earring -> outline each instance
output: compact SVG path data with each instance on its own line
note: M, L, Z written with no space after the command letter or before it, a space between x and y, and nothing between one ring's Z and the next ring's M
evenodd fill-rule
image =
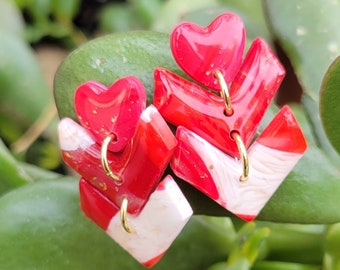
M172 178L168 176L160 181L177 145L177 141L170 129L155 107L151 105L144 110L145 104L143 91L137 78L131 77L121 78L110 89L94 82L89 82L82 85L77 89L75 97L75 107L83 127L68 118L62 119L59 124L59 139L63 158L66 164L78 172L82 177L79 183L81 206L85 214L134 257L144 265L150 267L159 260L187 222L192 214L192 209ZM133 119L125 119L127 111ZM163 212L162 207L166 206L168 210ZM158 228L157 235L152 233ZM170 225L176 226L170 229Z
M249 148L261 120L281 83L285 74L285 70L267 44L260 37L254 40L243 62L242 61L245 38L244 28L241 20L235 14L225 13L216 18L210 25L204 28L191 23L184 23L177 26L171 34L171 47L174 58L186 73L195 80L209 89L209 91L164 69L156 69L154 73L155 81L154 103L164 118L178 127L176 137L180 141L170 165L175 174L191 184L224 207L247 221L253 220L308 147L300 127L288 107L284 107L253 145ZM218 96L211 91L219 91ZM292 135L296 140L291 142ZM298 151L292 148L297 147Z
M300 128L292 112L288 106L284 106L278 113L270 123L259 136L246 153L250 172L245 175L244 165L242 160L235 159L214 146L196 134L183 127L178 127L176 136L179 142L178 146L171 163L171 168L177 176L186 181L204 193L225 208L239 217L247 221L252 221L258 214L291 170L302 156L307 147L306 141Z

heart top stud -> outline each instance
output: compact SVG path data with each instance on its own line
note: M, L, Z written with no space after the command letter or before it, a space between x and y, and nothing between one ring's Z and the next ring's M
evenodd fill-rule
M118 80L108 88L100 83L93 81L86 82L77 88L74 99L76 112L80 122L89 132L98 144L102 144L103 140L109 136L113 136L113 138L108 146L109 151L116 152L122 151L134 135L140 116L146 106L146 96L145 89L141 81L137 78L133 76L128 76Z
M224 13L216 18L211 24L204 28L192 23L186 22L178 25L173 31L170 38L171 49L174 57L179 66L190 76L198 82L214 90L221 91L220 86L215 76L217 71L221 72L227 84L231 83L240 68L242 62L242 58L245 45L246 35L242 20L237 15L230 13Z

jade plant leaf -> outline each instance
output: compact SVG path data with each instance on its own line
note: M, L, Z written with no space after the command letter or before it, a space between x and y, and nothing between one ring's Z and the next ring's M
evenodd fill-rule
M139 31L134 32L120 33L113 34L98 38L87 43L82 46L69 55L59 68L55 76L54 87L54 94L60 117L68 117L76 119L73 102L74 92L79 85L87 81L94 80L106 85L110 85L119 78L131 75L138 77L144 84L148 96L147 100L148 104L152 103L153 97L153 71L155 67L162 67L181 73L181 71L173 59L171 55L168 35L160 33Z
M31 179L27 173L21 168L4 144L0 138L0 176L1 174L0 181L0 195L12 189L29 183Z
M12 2L7 0L0 0L0 30L8 32L9 34L13 34L23 38L24 34L24 21L22 16L19 10L16 5Z
M170 0L165 3L160 10L151 27L152 30L164 32L170 32L177 23L187 14L201 9L213 7L218 5L217 0L213 0L209 1L203 0L192 1L188 0Z
M340 57L338 57L329 68L324 78L321 89L320 98L320 109L321 119L327 135L330 141L336 150L340 153L340 98Z
M33 51L23 40L16 36L4 32L0 32L0 97L0 114L5 116L13 122L23 127L27 127L33 123L40 115L47 104L52 103L52 96L43 77Z
M326 236L325 247L324 263L323 267L326 269L339 269L340 265L339 249L340 247L340 225L339 223L331 226L329 228Z
M292 64L304 92L303 103L313 124L315 133L317 137L319 146L331 157L335 164L339 164L340 158L334 150L327 139L321 124L318 112L319 98L319 93L323 77L328 67L340 53L340 34L339 30L340 18L338 15L340 11L340 6L339 1L328 0L311 2L307 0L295 1L290 1L280 0L274 1L264 0L264 5L271 31L276 39L287 55Z
M269 21L270 26L273 33L289 57L292 63L306 94L310 96L314 101L318 102L319 91L323 76L331 62L335 59L340 52L340 33L338 29L340 18L338 15L340 11L339 1L328 0L311 2L307 0L303 0L292 2L288 2L284 0L271 1L266 0L264 2Z
M78 192L78 185L77 181L60 178L52 181L39 181L14 190L0 198L0 233L1 237L0 246L0 264L2 269L56 269L107 269L111 268L118 269L145 269L100 229L86 218L80 210ZM216 219L201 217L193 217L162 259L153 269L171 270L175 261L177 270L205 269L209 266L221 260L227 256L227 248L234 239L232 223L226 223L221 219Z

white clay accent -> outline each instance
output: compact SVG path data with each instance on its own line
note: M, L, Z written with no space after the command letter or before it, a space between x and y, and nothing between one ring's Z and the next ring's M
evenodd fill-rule
M66 151L74 151L78 149L85 149L89 147L94 144L95 144L95 141L91 138L86 129L85 129L69 118L63 118L60 122L58 126L59 140L59 142L61 150Z
M149 200L141 212L138 216L127 214L128 225L133 229L133 233L127 233L123 228L120 221L120 217L119 213L113 217L108 227L107 232L111 237L141 263L145 263L162 254L166 251L185 225L193 213L191 207L175 182L172 178L166 178L165 189L157 189L152 194Z
M152 105L151 105L147 107L142 113L140 117L145 123L148 123L152 121L152 114L157 113L158 113L157 109Z
M201 157L210 173L212 178L216 184L220 197L217 201L228 210L236 214L256 216L264 206L291 170L302 156L301 154L279 151L262 145L256 142L252 146L249 150L248 154L249 162L249 178L245 181L239 181L242 171L242 164L240 160L237 160L224 153L200 137L193 133L191 133L198 142L193 143L199 156Z

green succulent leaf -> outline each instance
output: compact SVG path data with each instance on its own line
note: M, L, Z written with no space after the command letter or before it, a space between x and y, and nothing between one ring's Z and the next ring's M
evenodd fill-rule
M248 263L249 266L253 265L253 264L261 252L261 248L263 243L270 233L270 229L266 227L256 228L255 223L246 223L240 230L237 237L229 256L227 264L231 266L239 261L243 261L245 259Z
M304 92L303 103L307 111L312 122L319 146L331 157L331 162L338 166L340 159L335 151L328 141L320 121L319 113L319 93L323 77L329 66L340 53L340 33L338 27L340 23L340 18L338 15L340 11L339 1L328 0L318 1L310 1L306 0L296 1L292 1L278 0L274 1L264 0L264 5L271 31L287 55L292 64Z
M207 0L198 0L194 1L186 0L170 0L165 2L154 21L151 27L152 30L164 32L169 33L178 22L181 21L184 16L190 13L201 9L213 7L218 5L217 0L205 1Z
M326 238L325 250L324 263L324 269L330 270L334 270L339 269L340 265L340 259L339 255L340 245L340 223L333 225L329 227Z
M23 38L24 36L24 21L22 16L19 10L16 5L12 2L7 0L0 0L0 31L4 31L10 34L13 34L18 36L19 37Z
M47 104L52 103L52 96L44 79L32 49L21 39L15 36L2 32L0 35L0 86L0 114L4 115L14 123L23 127L27 127L33 123L40 115Z
M336 150L340 153L340 94L340 57L338 57L332 64L329 68L323 80L322 87L320 95L320 109L321 119L327 135L330 141Z
M252 270L319 270L320 268L320 266L316 265L309 265L296 263L286 262L280 262L264 261L260 261L262 262L257 262L252 268Z
M31 179L25 171L20 167L18 162L14 158L4 144L0 138L0 176L1 174L0 183L0 195L5 193L12 189L29 183Z
M104 33L108 33L128 31L136 28L139 24L138 20L134 14L130 10L126 3L112 3L107 5L100 11L99 16L99 20L100 28Z
M0 246L0 264L2 269L55 269L108 269L114 267L114 269L145 269L100 229L83 215L79 207L78 186L77 181L60 179L49 181L39 181L12 191L0 198L0 233L1 237ZM230 223L226 223L222 220L200 217L194 217L189 222L163 258L153 269L169 270L174 268L173 262L176 262L176 270L188 270L205 269L212 264L220 261L227 256L227 248L233 240L227 232L234 231Z
M340 11L340 6L338 1L329 0L315 1L301 0L297 2L288 2L284 0L278 0L276 1L264 0L265 5L271 29L288 56L292 63L306 94L308 94L314 101L318 101L320 87L323 76L331 62L335 59L340 52L340 33L338 29L340 18L338 15Z
M54 91L55 98L60 117L69 117L76 120L73 101L75 90L80 84L90 80L94 80L106 85L110 85L119 78L126 76L133 75L139 78L143 83L146 89L148 97L148 104L152 103L153 99L153 72L155 67L163 67L172 70L177 73L182 73L178 66L174 61L171 55L169 43L169 35L160 33L141 31L136 32L116 33L95 39L85 44L77 49L69 55L59 68L55 76Z
M163 0L128 0L128 3L130 3L133 9L143 23L143 25L147 28L149 28L152 23L153 23L159 12L162 7L163 2L161 1Z

